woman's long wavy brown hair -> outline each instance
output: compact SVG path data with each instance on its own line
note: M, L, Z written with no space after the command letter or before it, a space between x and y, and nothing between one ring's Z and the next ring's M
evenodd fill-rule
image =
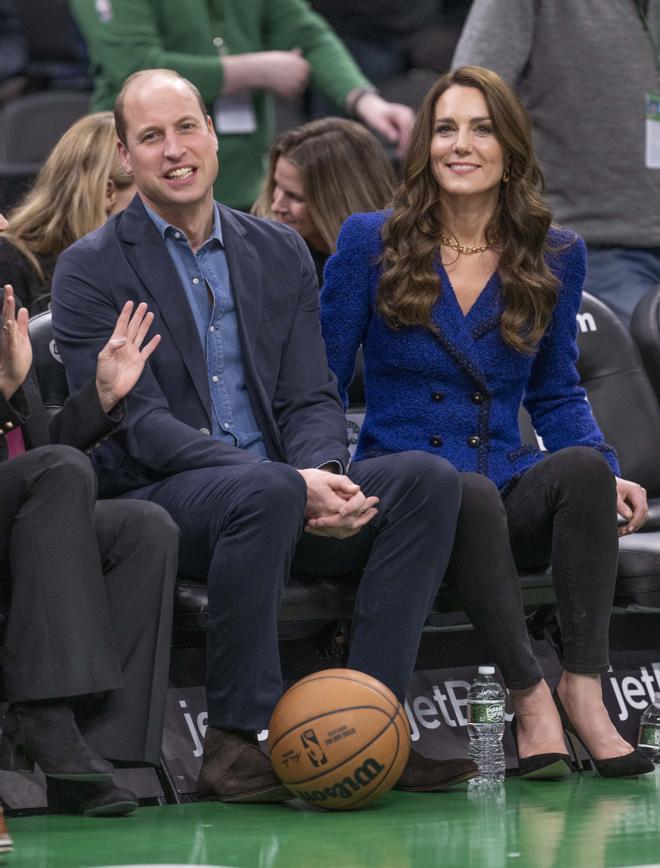
M42 281L44 277L38 255L58 255L79 238L104 224L107 218L106 203L107 184L110 179L118 189L123 189L133 184L134 180L123 168L117 152L117 137L113 115L110 111L90 114L76 121L64 134L54 147L39 173L32 188L8 215L9 228L1 233L0 237L10 242L21 251L34 267Z
M497 246L501 252L498 266L505 303L501 321L501 334L507 343L521 352L532 353L545 331L556 303L558 281L546 263L547 234L551 224L551 213L542 198L543 178L533 152L531 124L526 111L513 91L495 72L479 67L463 67L440 77L428 93L420 107L412 133L411 144L403 169L403 179L395 194L393 212L383 227L383 272L378 286L377 309L391 327L420 326L433 329L432 309L440 294L440 283L435 265L439 254L440 234L450 232L443 224L442 193L432 172L430 154L435 122L435 108L438 98L449 88L455 85L476 88L485 96L495 136L504 150L505 162L510 175L508 183L501 184L497 208L486 230L486 238L497 237Z
M335 252L337 237L342 224L349 215L358 212L378 211L390 205L394 183L394 173L386 153L374 135L362 125L343 118L327 117L312 121L282 133L271 148L269 167L259 196L252 209L252 213L273 219L272 202L276 184L274 178L279 157L285 157L300 171L305 199L313 224L330 252Z

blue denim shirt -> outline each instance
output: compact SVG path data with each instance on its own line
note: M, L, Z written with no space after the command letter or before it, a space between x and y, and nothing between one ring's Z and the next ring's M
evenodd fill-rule
M245 375L235 306L226 254L224 247L219 209L214 204L214 218L212 234L194 254L185 233L178 228L168 223L152 210L145 206L147 213L159 231L178 274L195 321L207 362L208 380L213 409L212 436L267 458L266 448L252 409L245 383Z

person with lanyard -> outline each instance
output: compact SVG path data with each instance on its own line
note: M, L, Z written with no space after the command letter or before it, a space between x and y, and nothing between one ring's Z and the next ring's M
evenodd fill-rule
M200 91L218 133L222 135L222 170L214 190L216 197L232 207L248 211L258 195L270 145L275 135L274 96L296 98L311 81L333 104L369 126L396 147L400 157L405 153L414 115L408 106L386 102L363 74L331 27L302 0L149 0L70 0L72 10L87 42L95 85L91 110L110 110L125 78L137 70L148 68L171 68L192 81Z
M517 88L532 118L540 163L546 180L546 197L557 221L581 234L588 246L588 270L584 289L604 301L627 325L638 300L660 281L660 56L660 0L538 0L475 0L454 56L452 68L473 64L492 69Z

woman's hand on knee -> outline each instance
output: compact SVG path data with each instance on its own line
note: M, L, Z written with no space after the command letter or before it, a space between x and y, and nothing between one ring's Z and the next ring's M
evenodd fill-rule
M646 523L648 516L648 508L646 490L638 484L628 480L621 479L616 477L617 497L617 512L627 522L619 527L619 536L635 532Z

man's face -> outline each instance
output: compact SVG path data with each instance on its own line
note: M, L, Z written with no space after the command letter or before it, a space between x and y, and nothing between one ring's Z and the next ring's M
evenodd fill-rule
M119 142L119 153L126 170L133 173L138 190L146 204L162 216L171 220L178 213L188 214L205 210L213 200L213 184L218 173L217 139L210 119L202 114L197 99L184 82L173 77L156 74L138 79L130 85L124 100L124 111L126 130L126 144Z

